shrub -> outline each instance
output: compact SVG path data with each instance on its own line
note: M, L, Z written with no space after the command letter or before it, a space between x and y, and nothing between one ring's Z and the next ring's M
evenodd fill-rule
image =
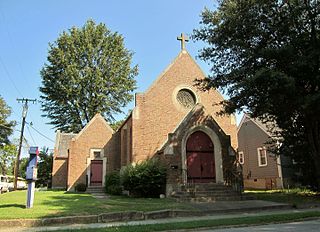
M75 191L78 192L85 192L87 187L86 188L86 184L82 183L78 183L75 187Z
M159 194L163 193L165 188L166 178L166 169L164 165L160 163L160 161L156 159L149 159L135 165L129 165L121 169L120 176L121 183L125 190L129 190L130 194L137 197L159 197Z
M105 184L106 182L105 188L106 192L113 195L121 195L122 191L122 188L120 182L120 176L119 172L114 172L107 175L106 174Z

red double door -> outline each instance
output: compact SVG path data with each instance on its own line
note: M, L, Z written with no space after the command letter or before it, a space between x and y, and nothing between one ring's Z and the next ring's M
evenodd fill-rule
M195 183L204 183L215 182L215 173L214 150L214 146L211 140L208 135L201 131L197 131L190 135L187 141L186 149L187 159L187 172L188 182Z
M91 171L90 176L90 185L93 186L102 186L102 177L103 173L102 171L103 165L103 161L101 160L91 160L91 164L90 171Z

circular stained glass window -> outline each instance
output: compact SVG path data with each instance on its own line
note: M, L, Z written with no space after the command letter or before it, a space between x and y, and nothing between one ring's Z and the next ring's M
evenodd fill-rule
M193 107L196 103L196 98L194 94L191 90L186 89L182 89L178 91L177 96L177 100L184 108L188 108L189 109Z

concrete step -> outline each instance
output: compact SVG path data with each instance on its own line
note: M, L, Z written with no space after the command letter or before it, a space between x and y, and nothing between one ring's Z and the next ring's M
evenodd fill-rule
M103 193L105 192L104 187L98 186L88 186L86 192L89 193Z
M191 193L179 192L175 194L172 196L177 197L207 197L205 196L210 197L223 197L238 196L238 194L233 192L234 193L218 193L214 192L198 193Z
M225 201L238 201L242 200L242 197L240 196L221 196L217 197L211 196L205 196L201 197L185 197L177 198L177 201L180 202L189 202L200 203L208 202Z
M200 184L187 184L189 185L183 187L180 191L175 192L172 196L174 198L178 201L181 202L208 202L223 201L240 200L242 199L241 195L237 192L233 190L231 186L226 186L222 184L208 183L202 183Z
M108 197L109 196L105 193L91 193L92 196L97 199L107 199Z
M198 193L202 194L203 192L203 194L208 193L213 193L211 192L222 194L232 193L236 192L232 189L223 189L213 190L215 189L211 190L210 189L208 190L198 190L188 189L184 191L180 191L180 192L193 193Z
M232 191L232 187L230 186L226 186L222 184L213 184L209 183L211 184L202 184L188 185L184 187L186 189L184 190L191 189L197 191L209 191L213 190L220 191L231 189Z

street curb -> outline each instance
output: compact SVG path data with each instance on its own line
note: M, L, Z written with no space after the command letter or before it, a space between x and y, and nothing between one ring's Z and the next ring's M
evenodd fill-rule
M96 215L78 216L56 217L51 218L33 219L14 219L0 220L1 228L16 227L34 227L73 224L107 223L110 222L143 221L144 220L169 218L182 217L205 216L216 214L227 213L250 212L266 210L270 210L291 209L292 206L285 204L279 204L281 205L276 205L260 207L252 207L232 209L228 209L197 211L175 210L164 210L144 212L138 211L119 212L109 213L104 213Z

